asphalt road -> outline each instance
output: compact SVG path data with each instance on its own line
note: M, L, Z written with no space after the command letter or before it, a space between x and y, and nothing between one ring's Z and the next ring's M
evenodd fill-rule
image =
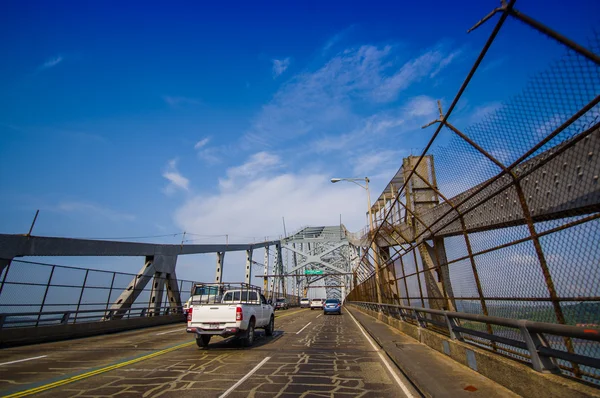
M291 309L277 312L274 337L266 337L263 330L257 330L257 338L253 347L244 348L234 339L213 338L208 349L198 349L192 335L185 333L185 323L82 339L0 350L0 396L21 396L32 394L55 397L261 397L402 397L412 389L395 368L370 341L347 311L340 315L323 315L322 311Z

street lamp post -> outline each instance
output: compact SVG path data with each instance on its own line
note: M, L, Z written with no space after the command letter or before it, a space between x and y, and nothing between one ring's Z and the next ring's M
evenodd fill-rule
M370 238L373 233L374 229L374 225L370 195L369 184L370 181L368 177L362 178L332 178L330 183L336 183L342 181L346 181L351 182L357 185L366 190L367 194L368 206L368 211ZM370 247L373 253L375 272L376 291L378 303L382 303L380 284L379 256L377 247L374 238ZM356 181L365 181L365 185L360 184ZM354 272L356 275L356 268Z

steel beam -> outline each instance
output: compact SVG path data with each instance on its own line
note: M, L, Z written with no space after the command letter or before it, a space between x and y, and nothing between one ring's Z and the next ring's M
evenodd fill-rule
M600 170L600 128L595 126L586 137L574 143L576 137L551 148L523 163L513 171L516 177L520 180L524 196L534 222L587 214L600 211L600 184L598 184L598 170ZM441 203L419 214L423 223L416 223L415 228L409 223L395 223L393 230L380 230L381 235L394 234L394 239L379 238L376 243L380 246L387 246L393 241L411 243L418 238L419 242L431 239L432 233L425 228L430 227L437 237L446 237L527 224L511 177L507 175L500 178L476 194L473 193L488 183L488 180L450 199L451 204L465 202L456 209L464 214L464 230L456 213L450 203ZM445 213L443 220L434 225Z
M156 270L153 264L154 260L154 256L147 256L145 260L145 264L135 276L126 289L121 294L117 300L113 304L110 309L110 313L103 318L104 320L121 318L132 305L154 275Z
M25 256L153 256L157 255L174 256L188 254L193 254L249 250L269 246L280 241L269 241L251 244L222 244L188 245L159 244L112 241L31 236L8 234L0 234L0 258L9 259Z
M216 272L215 283L222 283L223 272L224 260L225 252L217 252L216 263Z
M248 249L250 250L246 250L246 264L245 279L245 283L250 284L251 282L251 276L252 270L251 265L252 267L252 256L253 252L252 249Z

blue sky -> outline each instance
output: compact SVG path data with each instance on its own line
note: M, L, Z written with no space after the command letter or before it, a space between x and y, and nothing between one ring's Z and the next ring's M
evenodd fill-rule
M333 225L341 219L352 231L364 227L364 192L352 184L329 184L332 176L370 176L374 195L378 195L408 153L418 154L434 131L418 128L436 117L435 99L449 104L497 19L467 36L466 30L498 4L495 0L455 2L310 2L168 3L149 2L7 1L0 3L0 54L0 157L0 233L26 233L36 209L41 210L34 234L76 237L141 237L189 232L199 242L243 242L283 235L282 216L286 219L288 232L304 225ZM509 20L456 113L455 124L467 127L520 91L529 77L564 52L560 47L517 22ZM517 8L576 40L585 42L600 12L598 1L520 1ZM181 242L180 236L145 239L157 242Z

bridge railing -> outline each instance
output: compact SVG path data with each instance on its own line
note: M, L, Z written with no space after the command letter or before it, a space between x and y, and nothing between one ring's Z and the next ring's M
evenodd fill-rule
M61 265L21 259L14 259L11 263L0 275L0 320L4 319L4 327L35 327L55 323L61 321L65 323L86 322L111 318L115 316L124 318L167 313L168 308L171 314L179 308L168 301L168 295L166 290L158 306L151 302L152 282L143 287L133 286L137 298L134 303L129 304L130 308L123 308L117 312L111 308L121 294L139 274L110 271ZM177 280L182 305L188 299L194 282L186 280Z
M346 300L358 302L375 302L490 316L583 327L600 333L600 201L600 33L591 31L586 44L576 43L514 9L515 1L504 2L487 24L495 22L495 27L451 103L438 104L438 116L428 124L432 135L421 154L405 158L397 174L402 176L401 181L390 185L392 192L384 191L373 207L375 226L368 234L356 268L357 280ZM521 57L510 57L510 47L498 46L494 40L507 40L505 30L513 31L518 24L504 24L508 19L532 28L519 30L519 45L527 46L532 56L556 54L555 59L532 75L523 90L507 99L508 87L497 82L513 82L513 71L520 68ZM518 331L510 327L464 319L477 334L466 335L471 341L491 346L523 361L522 348L501 344L495 337L522 340ZM572 355L599 356L600 348L566 335L551 342L554 347ZM596 372L563 356L557 360L565 373L581 379L592 373L593 382L600 384ZM473 103L473 97L465 98L472 91L486 94L487 102ZM486 73L499 58L510 64ZM427 319L445 324L440 314L429 313Z
M27 312L5 313L0 313L0 329L11 328L17 328L60 325L66 325L91 322L110 321L118 316L118 319L128 319L153 316L174 315L181 314L183 322L184 318L183 307L174 307L168 306L159 308L155 311L153 306L151 313L147 307L138 307L119 310L101 309L65 311Z
M393 318L441 333L453 339L530 363L536 371L559 373L572 370L568 362L580 365L584 377L596 382L600 380L600 334L599 330L558 324L512 319L499 317L389 304L381 304L370 302L351 301L347 304L353 304L364 309L381 313ZM572 339L576 351L572 353L565 349L564 338ZM488 325L494 328L494 334L484 331L476 325Z

